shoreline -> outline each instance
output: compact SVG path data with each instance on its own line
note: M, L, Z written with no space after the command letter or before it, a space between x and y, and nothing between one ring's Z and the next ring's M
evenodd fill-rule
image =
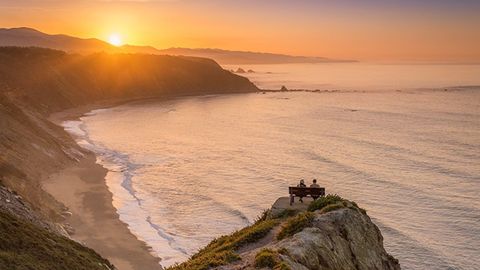
M96 162L97 155L89 149L81 148L84 157L61 168L56 172L41 179L42 188L53 196L56 200L65 205L72 214L61 223L73 229L73 233L69 233L70 237L93 249L101 255L109 260L120 270L131 270L164 269L160 263L162 259L155 254L152 248L147 243L136 236L130 229L128 224L121 220L117 209L113 206L114 200L107 183L107 175L108 169ZM67 131L61 124L66 121L79 121L82 116L94 110L105 109L130 103L154 101L165 101L180 98L192 97L199 95L184 95L180 96L144 97L132 99L112 99L72 108L53 113L47 117L49 121L63 129L78 145L75 136ZM108 235L101 235L104 229L108 227ZM92 203L87 200L92 200L97 203ZM97 228L102 228L102 231L97 231Z
M130 270L163 269L160 264L161 258L154 255L151 247L131 232L128 225L120 219L117 209L113 206L113 195L110 191L106 182L106 177L108 170L96 162L96 154L85 149L85 157L68 165L41 181L43 189L49 193L57 200L65 205L71 213L71 216L65 218L64 224L73 228L74 232L70 234L71 238L93 249L106 258L120 270ZM107 108L136 100L116 100L118 101L103 102L71 109L52 114L47 118L53 123L60 126L61 122L69 120L77 120L86 113L93 110Z

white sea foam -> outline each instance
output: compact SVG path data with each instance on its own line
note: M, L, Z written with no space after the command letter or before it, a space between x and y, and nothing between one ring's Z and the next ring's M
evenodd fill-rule
M142 205L142 199L137 196L131 182L133 173L138 166L130 162L126 154L119 153L104 147L101 143L95 142L88 136L88 132L82 120L77 121L66 121L62 123L63 128L73 135L79 145L97 154L97 163L101 165L108 170L106 177L106 183L110 191L113 195L113 206L116 208L121 220L127 224L129 229L141 240L146 242L155 256L161 255L162 261L162 265L167 266L186 259L189 255L182 247L175 243L175 239L164 232L162 228L152 222L148 212ZM89 112L85 116L94 116L99 113L107 111L107 109L102 109Z

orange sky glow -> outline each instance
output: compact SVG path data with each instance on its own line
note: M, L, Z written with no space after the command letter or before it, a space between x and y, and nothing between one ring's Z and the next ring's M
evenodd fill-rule
M467 0L452 1L440 0L436 1L422 0L420 6L412 0L400 1L397 5L381 3L396 1L367 0L363 1L306 1L280 1L158 0L140 0L134 1L100 0L63 1L57 0L0 0L0 27L31 27L50 34L61 33L86 38L93 37L108 41L114 32L122 38L122 42L137 45L151 45L161 49L171 47L212 48L257 51L347 59L379 61L432 61L455 62L480 62L480 4Z

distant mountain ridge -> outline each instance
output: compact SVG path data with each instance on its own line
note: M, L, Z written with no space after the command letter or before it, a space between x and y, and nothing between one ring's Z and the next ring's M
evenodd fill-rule
M38 47L41 47L62 50L68 52L87 53L103 51L114 51L115 47L103 41L94 38L88 39L84 39L60 34L54 35L50 35L31 28L21 27L23 28L12 28L8 29L4 28L0 28L0 46Z
M244 51L233 51L220 49L200 48L196 49L186 48L170 48L159 51L165 54L176 55L184 55L202 57L211 58L222 64L274 64L297 63L314 63L337 62L355 62L352 60L343 60L331 59L322 57L295 56L280 54Z
M0 28L0 46L39 47L55 49L72 53L87 54L98 52L125 53L137 53L167 55L179 55L209 58L213 59L221 64L272 64L295 63L312 63L335 62L352 62L352 60L338 60L320 57L295 56L280 54L243 51L233 51L220 49L202 48L180 48L158 49L151 46L143 46L125 45L120 47L116 47L108 43L98 39L92 38L86 39L60 34L47 34L32 28L21 27L19 28Z

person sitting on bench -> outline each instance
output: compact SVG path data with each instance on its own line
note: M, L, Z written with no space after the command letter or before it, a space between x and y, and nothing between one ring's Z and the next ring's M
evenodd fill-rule
M293 205L295 197L299 197L301 202L303 203L303 197L310 196L316 199L322 196L325 196L325 188L312 185L311 187L306 187L304 180L302 179L298 185L289 187L290 203L290 205Z
M301 179L299 185L298 183L297 187L307 187L304 181L304 179Z
M297 187L307 187L303 179L301 179L299 185L298 183ZM299 201L303 203L303 197L300 197Z
M310 188L319 188L321 187L317 184L317 180L315 179L313 179L313 182L310 186ZM311 195L313 196L311 197L315 200L320 196Z

